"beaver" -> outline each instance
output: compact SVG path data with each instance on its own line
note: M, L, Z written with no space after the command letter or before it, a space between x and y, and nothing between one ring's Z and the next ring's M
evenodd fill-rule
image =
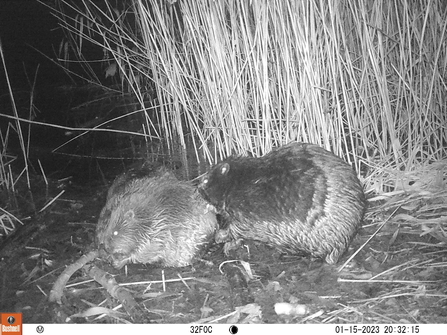
M199 185L199 191L223 219L220 229L215 236L216 242L228 242L225 247L226 253L236 240L249 239L261 241L289 252L303 252L323 259L330 264L335 264L348 247L362 221L366 205L363 188L353 169L340 158L325 149L313 144L295 142L278 148L260 158L242 157L229 157L213 167L202 178Z
M108 260L118 269L130 262L135 263L158 263L163 266L170 267L180 267L190 265L195 257L212 240L218 226L215 214L210 210L208 205L190 182L178 180L173 173L162 168L149 175L146 170L131 170L116 178L108 192L106 203L100 214L96 231L96 242L101 255Z

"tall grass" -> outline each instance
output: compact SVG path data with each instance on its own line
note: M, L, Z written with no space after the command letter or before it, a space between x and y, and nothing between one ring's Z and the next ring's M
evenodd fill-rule
M14 98L13 90L9 79L8 70L3 52L1 41L0 42L0 57L5 75L6 83L7 81L8 92L11 102L11 107L15 121L13 124L9 123L5 130L5 135L0 128L0 136L2 147L0 154L0 186L8 190L12 190L14 182L10 179L12 178L7 169L12 158L7 151L9 138L12 136L10 130L13 129L16 136L17 136L23 160L24 160L24 167L22 173L25 177L29 188L31 187L30 182L28 165L29 139L24 136L22 128L23 126L20 120Z
M362 173L369 190L381 191L396 187L405 175L447 157L447 106L445 97L447 65L446 7L441 0L369 0L291 1L275 0L241 1L237 0L215 1L204 0L171 2L158 0L130 0L124 5L113 6L107 1L98 6L92 1L72 2L60 0L61 6L57 14L80 55L84 41L96 42L113 61L109 63L118 70L116 74L139 101L143 109L148 98L148 87L155 85L160 121L164 138L177 138L183 146L185 137L191 135L199 159L202 153L210 163L233 153L265 154L273 147L292 141L315 142L343 157ZM155 129L148 116L146 129L149 134ZM445 175L444 162L439 169ZM69 8L70 14L62 8Z
M18 113L8 73L8 68L4 56L2 44L0 39L0 56L1 66L5 75L8 91L2 98L10 98L10 104L13 116L13 122L9 122L5 127L4 123L0 128L0 237L8 234L15 229L15 223L24 224L11 212L17 210L18 206L16 196L16 184L21 178L25 178L29 190L31 188L28 160L29 145L30 141L24 134L22 129L24 126L21 122ZM18 140L20 152L24 162L22 170L18 174L14 174L10 165L18 158L9 152L9 143L13 138ZM30 114L31 112L32 103L30 106ZM5 122L4 118L1 122Z

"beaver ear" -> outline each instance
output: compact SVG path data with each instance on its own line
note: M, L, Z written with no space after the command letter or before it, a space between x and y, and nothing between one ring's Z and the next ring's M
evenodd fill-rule
M124 218L125 220L132 219L134 218L135 214L133 210L132 209L128 210L124 215Z
M227 163L222 163L222 165L220 167L220 171L221 175L225 175L228 174L228 173L230 169L230 165Z

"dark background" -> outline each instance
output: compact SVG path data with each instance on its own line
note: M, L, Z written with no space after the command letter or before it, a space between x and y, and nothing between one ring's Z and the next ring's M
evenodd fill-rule
M48 56L55 58L57 49L63 37L62 31L58 26L56 18L52 16L48 8L34 0L0 0L0 36L8 74L13 88L29 89L38 68L36 86L49 85L53 85L64 81L64 75L62 71L49 60L39 53L36 49ZM5 83L4 68L1 65L1 80L2 96L7 92L4 91Z

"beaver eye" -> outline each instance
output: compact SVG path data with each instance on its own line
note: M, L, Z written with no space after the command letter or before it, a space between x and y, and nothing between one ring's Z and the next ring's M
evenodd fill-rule
M114 231L112 234L115 236L116 236L120 233L118 231Z
M202 184L207 184L209 180L206 176L204 179L203 177Z

